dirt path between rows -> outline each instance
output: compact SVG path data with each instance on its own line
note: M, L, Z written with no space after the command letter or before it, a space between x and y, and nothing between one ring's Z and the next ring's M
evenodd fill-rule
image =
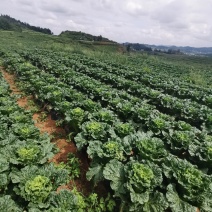
M81 171L80 176L78 179L70 181L68 185L64 186L66 187L64 188L71 189L75 186L76 186L78 191L82 192L84 195L88 195L92 190L92 188L91 183L86 180L86 173L88 169L89 165L87 160L87 156L86 156L79 152L77 152L77 148L73 142L66 139L67 136L65 131L63 128L56 126L56 121L55 121L51 119L51 115L47 115L44 120L42 117L44 113L45 112L41 109L40 111L33 114L33 119L35 123L35 126L39 129L41 133L47 133L51 136L53 137L52 142L56 144L56 145L59 149L59 151L51 160L52 162L57 163L64 162L64 164L67 160L67 156L69 153L73 153L80 161L80 167ZM30 109L30 105L33 101L33 97L31 96L25 96L23 92L19 89L15 81L15 76L5 71L3 67L0 67L0 71L2 72L3 76L9 85L12 92L12 94L17 94L22 96L17 100L17 104L21 107L27 109L25 110Z

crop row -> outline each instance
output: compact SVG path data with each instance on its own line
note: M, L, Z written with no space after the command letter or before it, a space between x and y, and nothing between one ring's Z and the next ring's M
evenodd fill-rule
M59 54L48 52L48 54L44 51L39 51L39 55L37 52L30 53L26 51L25 56L30 56L32 60L36 61L36 57L40 57L44 58L40 55L42 55L56 59L62 64L68 65L84 65L90 68L94 68L103 71L109 72L133 81L147 86L160 91L176 97L186 99L190 99L197 102L201 104L207 105L208 107L212 107L212 91L208 89L200 88L202 89L192 89L192 83L185 87L180 87L179 82L167 79L163 77L159 78L160 72L157 72L157 76L153 73L146 73L129 67L125 67L120 68L116 65L111 66L97 60L91 59L87 57L80 55L75 55ZM73 64L70 63L73 62Z
M201 92L203 91L208 94L212 92L210 88L206 86L208 85L203 86L193 83L191 79L190 80L188 76L192 73L193 69L192 67L187 67L184 65L169 64L166 62L161 61L156 59L155 61L152 57L147 58L142 61L137 59L137 57L132 63L130 62L134 59L133 58L129 58L129 62L130 66L134 64L136 68L136 69L140 69L137 67L141 66L141 72L144 66L144 72L146 67L151 70L151 74L155 77L157 77L162 80L169 81L171 80L172 83L181 87L182 88L186 88ZM206 71L207 70L202 70L205 76L210 75L210 72Z
M41 101L45 104L50 103L50 108L54 108L66 114L65 118L68 124L72 127L76 127L79 132L75 138L78 145L87 145L87 151L92 160L91 167L87 175L88 179L92 179L96 182L106 179L109 180L114 195L122 199L122 207L129 211L149 211L153 209L157 211L163 211L167 208L171 208L172 211L183 210L192 211L196 210L194 206L199 206L202 211L210 211L211 197L211 176L205 174L195 166L185 160L180 159L170 154L165 145L163 140L152 136L147 133L126 133L126 128L121 127L123 134L115 135L119 131L110 128L111 125L114 129L117 123L115 114L106 110L104 114L100 105L91 101L78 92L51 75L39 70L27 63L14 63L12 66L19 79L24 80L24 85L25 89L34 94ZM208 146L202 155L210 153L210 146ZM5 62L8 64L12 63L8 57ZM71 73L68 74L67 76L71 77ZM210 140L210 135L206 137ZM84 108L90 108L88 111ZM82 81L79 79L78 84ZM197 147L202 144L198 143ZM196 151L201 154L200 150ZM98 113L100 109L101 113Z
M87 147L87 151L92 160L91 167L87 175L88 179L92 179L96 182L106 179L109 180L110 184L115 196L121 198L123 203L121 207L128 211L149 211L154 208L157 211L163 211L167 208L171 208L174 211L186 209L188 211L196 210L194 206L199 206L202 210L209 211L207 207L211 204L210 199L211 191L210 187L211 183L211 176L205 174L196 167L187 161L178 158L169 153L166 149L165 141L155 137L147 133L135 132L133 128L127 123L118 123L115 114L106 109L102 109L100 104L92 101L82 94L78 92L52 75L44 72L31 65L12 58L12 60L7 56L5 63L15 70L14 71L19 79L23 80L25 89L32 93L41 101L45 104L49 103L49 109L54 109L64 113L66 122L74 129L75 127L79 132L75 138L75 140L79 148ZM175 127L181 132L183 125L186 129L191 126L181 123L175 123ZM121 98L118 101L111 104L122 116L123 113L118 105ZM208 146L204 154L208 152L210 146ZM96 90L100 89L96 83ZM71 77L71 73L65 77ZM107 103L112 99L106 99ZM78 84L83 81L79 79ZM197 147L202 144L198 142Z
M62 190L58 193L57 188L62 185L67 183L70 179L68 170L48 162L54 155L57 151L55 146L50 141L50 137L46 134L40 135L39 130L35 127L31 117L32 117L32 113L29 111L25 111L16 104L17 98L11 95L8 84L4 80L0 73L0 156L0 211L14 211L19 212L27 210L28 211L53 211L57 210L61 211L76 210L82 210L87 209L92 204L83 197L77 190L72 191Z
M99 80L108 84L120 90L128 91L126 92L138 96L137 101L139 102L147 100L149 104L155 105L159 110L172 115L176 117L177 120L183 120L199 128L203 125L203 128L210 132L210 127L212 123L212 110L205 106L186 100L180 100L171 96L167 95L161 94L161 92L143 87L139 84L129 80L126 80L115 75L101 70L89 68L87 66L81 65L77 62L71 60L68 65L73 67L77 73L72 70L72 74L78 76L69 82L72 83L80 77L85 81L90 80L86 75ZM59 77L70 79L70 76L62 76L63 70L67 68L63 65L58 64L56 58L50 59L52 58L38 57L32 56L33 60L33 63L37 64L37 66L41 67L50 72L55 71L54 74L61 76ZM113 89L117 93L121 93L117 90ZM29 54L26 58L30 58ZM81 75L77 72L83 73ZM104 85L103 83L100 84Z
M113 73L117 74L119 76L123 76L126 78L138 83L142 83L142 84L157 90L159 90L170 95L175 96L179 98L186 99L190 99L199 103L212 107L212 90L204 87L197 88L196 86L192 86L192 83L188 83L183 86L181 80L178 78L174 79L166 76L168 74L160 76L162 71L157 66L157 71L152 72L148 65L143 67L140 69L134 69L129 66L120 68L114 68L114 66L109 66L103 63L103 64L94 60L92 61L88 58L82 59L82 57L77 55L78 56L69 56L70 59L65 58L67 57L62 57L61 61L62 63L70 60L71 59L77 60L81 63L90 67L97 68ZM177 73L177 69L173 72ZM170 67L169 70L170 73ZM150 73L147 72L150 71Z
M88 94L92 98L96 101L100 101L101 105L109 108L115 112L123 120L129 121L131 123L137 128L135 129L140 129L143 131L149 131L157 137L162 139L166 141L173 152L174 153L179 155L183 153L183 154L187 159L189 153L190 160L198 164L198 160L203 160L197 157L198 153L193 151L199 151L204 145L208 145L206 141L211 139L211 137L186 123L181 121L175 121L171 117L161 114L150 105L146 104L138 99L130 98L132 96L126 94L124 91L120 92L95 80L90 79L86 76L84 77L76 73L71 70L64 69L60 69L60 67L54 67L56 68L51 68L50 72L55 74L57 78L62 80L68 84L65 85L73 85L76 89ZM200 162L201 168L205 162ZM206 167L210 164L206 163L204 167Z

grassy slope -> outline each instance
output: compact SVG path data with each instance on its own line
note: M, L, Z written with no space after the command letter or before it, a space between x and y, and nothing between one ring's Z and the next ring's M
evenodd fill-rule
M94 44L90 44L80 43L78 42L65 37L61 37L52 35L43 34L38 32L34 32L29 30L25 30L22 32L8 31L0 30L0 38L1 42L0 44L0 48L7 48L8 46L12 48L18 47L23 48L32 47L44 48L60 50L67 51L76 51L80 52L93 51L102 51L113 52L118 50L119 45L103 45L102 48L99 48L99 45Z
M157 57L166 62L170 62L174 64L178 64L179 66L179 63L185 66L189 67L193 67L193 68L201 70L202 69L206 71L212 72L212 56L197 56L181 55L163 54L159 55Z
M198 56L180 55L162 54L157 56L158 59L166 63L179 66L181 69L185 69L188 75L191 79L196 81L203 85L205 84L205 82L209 85L211 84L212 80L212 56Z

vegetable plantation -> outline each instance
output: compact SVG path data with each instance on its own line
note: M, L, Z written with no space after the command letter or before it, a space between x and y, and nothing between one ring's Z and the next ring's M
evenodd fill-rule
M31 115L16 105L16 98L10 95L10 90L4 79L0 76L0 143L1 148L0 179L0 211L7 211L81 211L160 212L165 211L184 212L208 212L212 211L212 89L208 86L198 86L186 81L180 80L176 77L181 72L176 69L172 79L161 71L153 72L113 62L94 59L84 55L58 51L38 49L30 49L19 50L15 52L0 52L3 61L3 65L8 72L14 74L21 90L28 94L33 96L35 101L49 113L55 115L58 122L73 138L78 150L86 154L89 162L89 169L85 177L95 185L103 184L110 194L106 197L101 199L94 193L87 197L82 196L76 189L56 191L58 187L67 183L70 178L69 170L48 162L53 156L56 150L48 135L41 135L31 119ZM149 67L154 68L154 63L149 63Z

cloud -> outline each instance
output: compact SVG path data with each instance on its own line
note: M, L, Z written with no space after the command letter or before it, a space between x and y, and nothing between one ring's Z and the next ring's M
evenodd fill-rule
M19 2L18 3L22 5L26 5L31 7L32 6L35 4L31 1L25 0L19 0ZM15 0L14 2L16 2Z
M112 9L114 5L114 1L112 0L97 0L95 1L89 1L92 8L97 9L105 10Z
M148 0L90 0L38 0L34 1L24 0L1 0L1 6L0 10L1 14L7 14L22 21L38 26L49 28L58 35L61 31L68 30L84 31L96 35L101 35L118 42L134 42L154 44L176 45L187 46L185 45L198 46L212 46L212 1L210 0Z
M47 6L45 6L41 9L48 11L50 11L54 13L69 14L70 14L71 11L67 8L59 5L52 5L51 7Z
M73 30L77 31L81 31L85 29L86 29L85 25L81 24L78 23L70 19L71 20L67 20L65 23L65 25L67 28L71 28Z
M132 1L130 1L126 3L125 10L130 14L135 16L143 14L146 14L145 8L140 4Z

